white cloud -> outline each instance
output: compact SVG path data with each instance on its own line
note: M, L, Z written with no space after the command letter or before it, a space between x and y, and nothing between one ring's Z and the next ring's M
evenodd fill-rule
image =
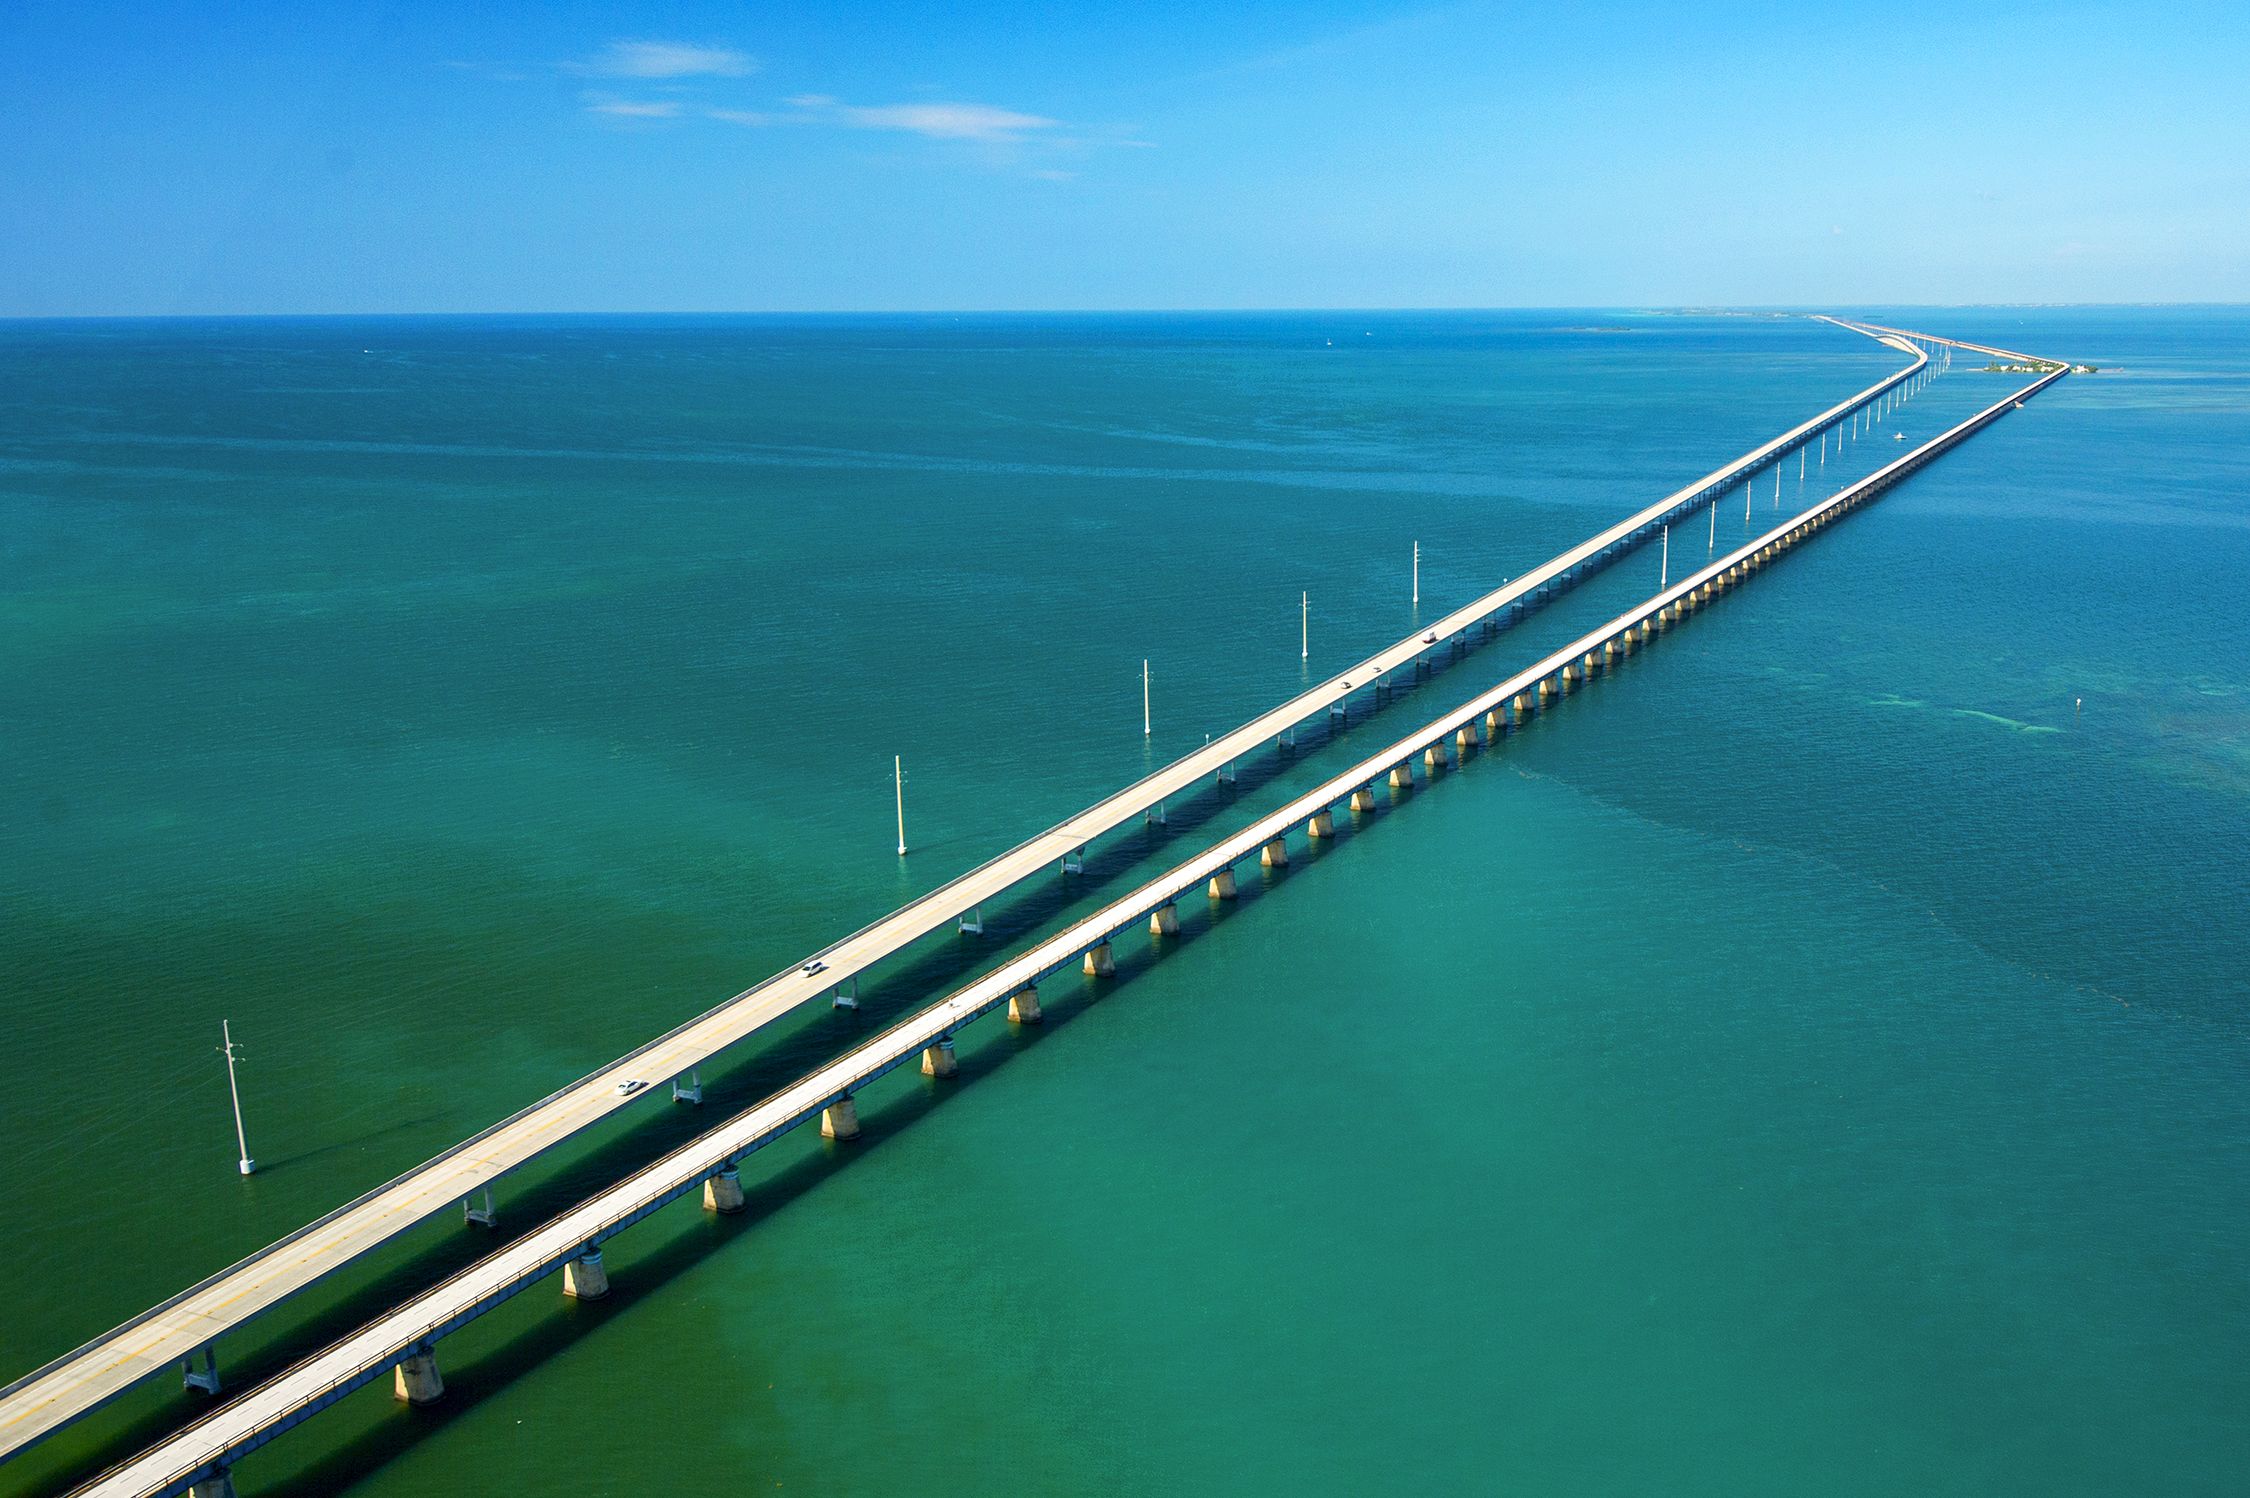
M1060 123L1056 120L980 104L952 102L937 102L874 106L836 106L839 119L855 128L904 131L935 138L999 142L1018 140L1027 132L1051 128Z
M590 59L563 64L567 71L594 76L651 79L668 79L704 76L734 77L747 75L758 68L756 59L730 48L651 40L617 40Z
M588 112L614 117L637 118L676 118L681 112L682 105L676 101L646 101L611 99L591 99L585 105Z

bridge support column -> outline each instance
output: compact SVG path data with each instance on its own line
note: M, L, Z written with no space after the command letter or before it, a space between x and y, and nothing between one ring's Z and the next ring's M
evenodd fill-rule
M589 1248L566 1263L564 1269L564 1295L583 1300L596 1300L606 1297L611 1288L602 1254L598 1248Z
M1477 729L1473 725L1463 727L1457 730L1454 737L1456 749L1461 756L1465 757L1471 749L1478 745Z
M1218 870L1211 877L1207 886L1208 898L1221 901L1236 899L1237 889L1235 870L1230 866Z
M444 1386L434 1358L434 1349L427 1343L419 1344L401 1360L394 1371L394 1398L418 1406L432 1404L443 1396Z
M1334 832L1332 811L1324 807L1312 815L1307 824L1306 831L1309 839L1318 839L1332 837Z
M821 1118L821 1133L824 1138L840 1141L848 1141L860 1137L860 1126L856 1111L856 1102L852 1095L846 1094L824 1107Z
M225 1466L219 1466L193 1481L188 1490L189 1498L237 1498L237 1493L231 1477L231 1469Z
M1354 790L1350 798L1349 809L1356 813L1365 813L1374 811L1377 806L1375 792L1372 786L1364 786Z
M1103 977L1113 976L1115 970L1113 953L1108 942L1102 942L1089 949L1083 957L1082 970L1086 976Z
M1285 838L1276 837L1266 842L1261 852L1260 859L1261 865L1268 868L1286 867L1290 861Z
M1433 776L1448 767L1446 752L1441 742L1427 747L1423 754L1423 763L1427 772Z
M1175 937L1179 931L1179 920L1176 904L1168 903L1159 907L1151 913L1149 921L1149 934L1154 937Z
M1007 1013L1009 1021L1016 1024L1037 1024L1043 1021L1043 1013L1039 1001L1036 986L1028 985L1010 996Z
M1536 689L1536 696L1538 701L1543 704L1551 699L1554 694L1554 687L1548 678L1542 678L1538 683Z
M208 1345L200 1350L204 1366L200 1369L196 1368L193 1356L182 1362L182 1390L197 1390L207 1394L218 1394L221 1389L221 1380L216 1365L214 1348Z
M1393 789L1411 789L1415 784L1411 763L1401 763L1391 770L1388 778L1389 784Z
M1505 705L1489 710L1484 716L1484 729L1489 738L1496 739L1504 733L1508 726L1507 707Z
M731 1214L743 1211L745 1204L745 1195L739 1179L739 1171L735 1165L729 1164L705 1182L703 1193L703 1205L705 1209L721 1214Z
M941 1079L957 1076L957 1064L954 1038L950 1035L940 1037L936 1044L922 1050L921 1068L923 1075Z

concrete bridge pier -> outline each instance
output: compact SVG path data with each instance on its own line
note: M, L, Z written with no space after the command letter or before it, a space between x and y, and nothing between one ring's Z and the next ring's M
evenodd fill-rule
M1454 735L1455 747L1458 754L1464 758L1478 744L1477 729L1472 725L1460 727ZM1494 715L1488 714L1488 718Z
M821 1132L823 1137L830 1140L847 1141L859 1138L860 1126L856 1111L856 1102L852 1094L846 1093L829 1103L823 1110L821 1120Z
M745 1195L740 1182L738 1168L730 1163L704 1182L703 1205L705 1209L721 1214L731 1214L743 1211L745 1204Z
M1543 678L1537 683L1536 692L1537 701L1542 705L1548 702L1555 694L1555 690L1549 678Z
M1423 754L1423 763L1427 772L1433 776L1449 767L1445 749L1441 741L1426 748Z
M924 1049L921 1058L921 1071L926 1076L942 1079L957 1076L957 1063L954 1037L948 1034L939 1038L935 1044Z
M1331 837L1335 834L1331 809L1323 808L1312 815L1307 824L1306 831L1309 838L1314 840Z
M1376 795L1373 785L1359 787L1354 790L1349 801L1349 810L1356 813L1364 813L1373 812L1377 808Z
M1415 784L1411 763L1407 762L1394 767L1389 773L1388 782L1392 789L1412 789Z
M434 1358L434 1349L429 1343L420 1343L406 1353L394 1371L394 1398L418 1406L430 1405L443 1397L444 1385Z
M606 1297L610 1290L610 1283L599 1247L589 1247L564 1264L564 1295L583 1300L596 1300Z
M1502 736L1508 728L1508 709L1504 705L1490 710L1484 715L1484 728L1488 739L1496 739Z
M1035 985L1027 985L1010 996L1008 1003L1008 1019L1014 1024L1037 1024L1042 1022L1043 1014Z
M1286 842L1283 837L1275 837L1266 842L1262 849L1260 857L1261 865L1270 868L1287 867L1289 860Z
M1230 866L1218 870L1210 878L1207 888L1207 896L1213 900L1234 900L1237 896L1237 883L1234 869Z
M1179 931L1179 919L1176 904L1167 902L1152 912L1149 921L1149 934L1153 937L1175 937Z
M214 1347L207 1345L199 1351L204 1365L198 1370L192 1357L182 1363L182 1391L193 1390L215 1395L221 1391L221 1380L216 1365Z
M220 1464L193 1480L188 1490L189 1498L237 1498L237 1493L231 1477L231 1468Z
M1087 950L1083 958L1082 969L1085 976L1108 977L1114 974L1115 968L1113 952L1108 942L1104 941Z

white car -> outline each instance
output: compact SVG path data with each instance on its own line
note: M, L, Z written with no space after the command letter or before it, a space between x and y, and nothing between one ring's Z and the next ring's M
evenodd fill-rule
M644 1089L648 1085L643 1079L624 1079L615 1084L614 1092L621 1097L629 1097Z

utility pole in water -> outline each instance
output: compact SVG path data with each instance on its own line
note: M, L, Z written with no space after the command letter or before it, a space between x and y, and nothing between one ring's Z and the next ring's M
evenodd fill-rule
M1150 712L1149 671L1148 661L1144 657L1143 668L1144 710L1144 737L1150 736L1152 731Z
M1301 660L1309 660L1309 592L1301 593Z
M1418 540L1413 544L1412 603L1418 606L1419 600L1419 545Z
M248 1154L236 1073L237 1056L235 1044L231 1039L231 1021L222 1020L223 1045L220 1049L226 1058L234 1118L238 1141L238 1165L240 1174L246 1177L255 1171L255 1162Z
M894 755L894 789L897 818L897 855L903 857L908 851L904 832L903 811L903 780L902 757Z
M1660 572L1660 591L1668 585L1668 536L1669 528L1667 523L1662 530L1662 556Z

